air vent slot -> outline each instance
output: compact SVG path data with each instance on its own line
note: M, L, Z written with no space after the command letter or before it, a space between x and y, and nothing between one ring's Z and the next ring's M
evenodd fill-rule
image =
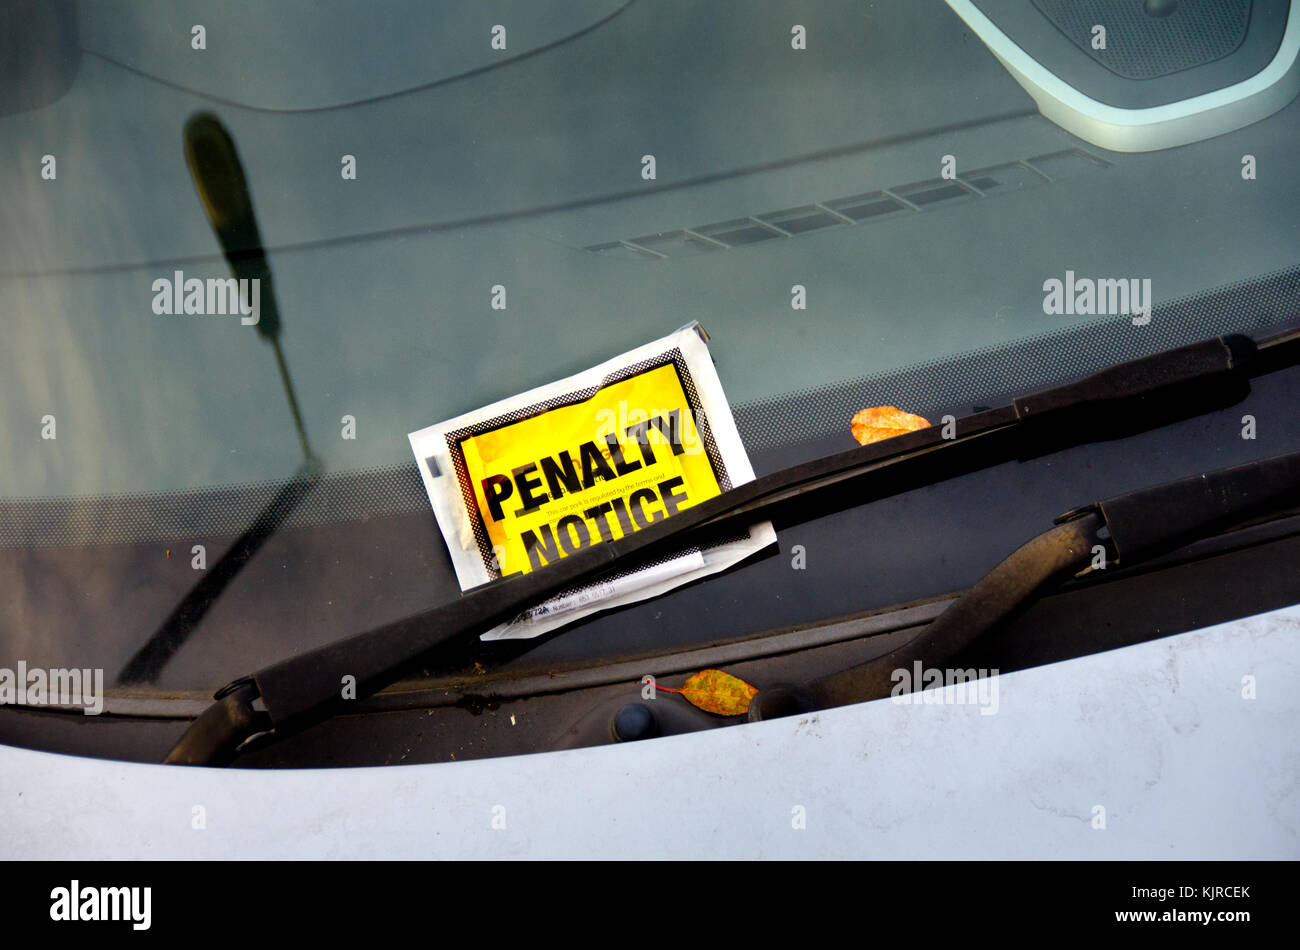
M789 234L801 234L809 231L845 225L852 222L819 205L807 205L801 207L768 213L757 216L760 221L776 227Z
M910 204L923 208L934 205L977 198L976 193L966 188L959 181L936 179L890 190L898 197Z
M629 243L640 249L646 249L660 255L674 257L689 256L719 249L718 245L705 240L685 229L633 238Z
M1035 158L1028 161L1031 166L1041 172L1052 181L1068 180L1108 166L1103 160L1076 149L1072 149Z
M636 259L640 260L655 259L664 259L662 255L656 255L644 250L630 246L621 242L614 242L605 244L597 245L586 248L591 252L619 259Z
M699 234L731 247L736 247L785 236L778 230L765 226L754 218L743 218L691 229Z
M983 195L999 194L1023 189L1046 181L1047 177L1023 163L1018 162L988 168L961 175L960 180Z
M908 205L882 192L871 193L825 202L826 207L855 221L860 221L889 214L911 210Z

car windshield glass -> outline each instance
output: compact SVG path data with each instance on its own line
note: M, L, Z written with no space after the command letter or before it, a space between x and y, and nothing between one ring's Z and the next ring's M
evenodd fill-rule
M1140 355L1220 333L1258 330L1290 318L1300 297L1300 240L1295 229L1297 104L1241 129L1175 148L1129 154L1083 140L1042 115L1034 99L945 2L826 2L793 13L789 3L710 4L632 0L391 2L379 8L307 4L116 2L13 3L0 17L0 182L0 302L5 341L0 350L0 664L104 666L110 681L173 616L203 575L254 528L262 533L244 571L201 595L202 618L150 683L207 690L251 668L452 599L459 590L412 457L406 433L579 371L699 319L750 458L759 473L854 445L848 422L859 408L890 404L937 422ZM748 632L943 591L980 576L990 561L917 580L925 542L890 536L895 548L864 603L843 591L837 574L793 575L788 558L598 619L538 647L535 662L576 661ZM270 301L240 289L185 157L186 124L206 113L228 132L247 180L280 323L275 339L259 321ZM781 543L854 551L855 523L828 519ZM969 515L982 489L944 502L956 519Z

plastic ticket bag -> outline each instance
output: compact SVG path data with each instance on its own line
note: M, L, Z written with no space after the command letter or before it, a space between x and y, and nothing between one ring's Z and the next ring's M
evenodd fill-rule
M707 349L707 336L696 322L672 334L568 378L408 434L438 525L448 546L462 591L499 578L532 572L591 545L620 538L755 478ZM771 522L762 522L709 542L562 592L482 635L484 640L534 637L598 611L650 598L701 577L719 572L776 541Z

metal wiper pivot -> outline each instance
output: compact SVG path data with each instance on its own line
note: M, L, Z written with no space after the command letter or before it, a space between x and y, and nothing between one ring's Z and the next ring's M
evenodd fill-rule
M533 573L486 584L449 603L285 660L229 684L216 694L217 703L196 720L164 760L176 764L224 764L255 735L262 745L343 711L351 701L368 696L413 670L428 651L450 641L476 635L548 596L628 563L680 545L692 535L769 516L774 509L854 479L858 502L880 487L915 487L1001 461L1160 425L1239 401L1249 390L1248 377L1300 362L1300 330L1290 330L1257 342L1241 335L1218 337L1117 365L1074 383L1015 399L1010 405L957 419L951 439L934 426L765 475L621 539L589 547ZM355 686L344 700L344 682Z

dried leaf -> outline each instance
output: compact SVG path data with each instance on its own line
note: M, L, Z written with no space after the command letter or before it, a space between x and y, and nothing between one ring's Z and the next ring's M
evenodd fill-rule
M692 704L705 711L725 716L741 715L747 713L751 701L758 689L742 680L721 670L708 669L689 676L680 690L656 685L662 691L679 693Z
M903 411L893 406L878 406L859 411L852 419L851 426L852 435L860 444L865 445L912 431L929 427L931 423L921 416Z

